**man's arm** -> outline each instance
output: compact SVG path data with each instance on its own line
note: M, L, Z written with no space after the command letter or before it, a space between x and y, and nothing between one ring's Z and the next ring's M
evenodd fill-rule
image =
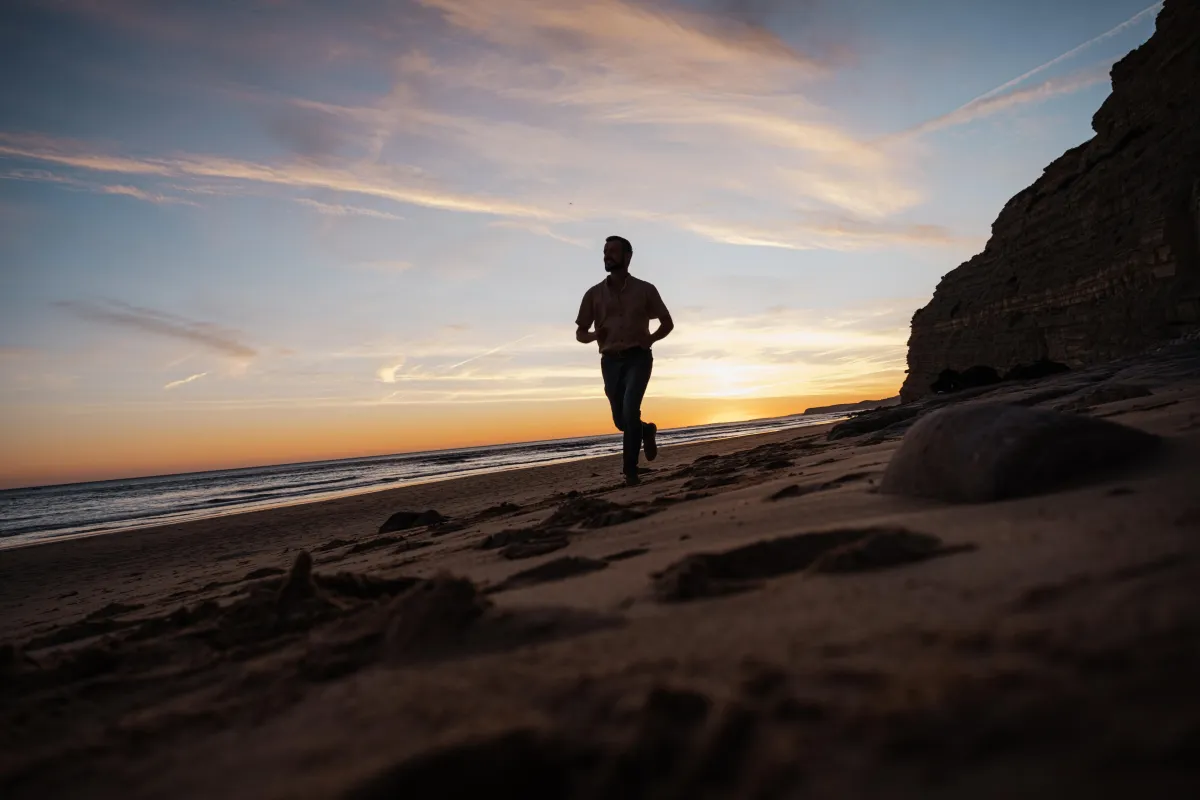
M651 318L658 319L659 326L650 336L651 343L662 340L671 333L674 328L674 324L671 316L655 287L652 292L650 307Z
M662 340L671 333L674 328L673 320L668 312L659 317L659 326L651 335L651 343Z
M595 342L598 337L598 332L589 331L594 321L590 292L583 297L576 321L576 338L578 342L585 344Z

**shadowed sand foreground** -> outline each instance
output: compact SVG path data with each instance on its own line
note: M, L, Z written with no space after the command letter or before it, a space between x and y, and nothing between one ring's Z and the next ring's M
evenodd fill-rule
M662 797L1195 797L1200 776L1200 345L1191 342L1111 366L860 416L832 436L826 427L665 449L639 488L622 486L617 457L478 477L166 527L0 551L0 732L0 796L19 797ZM1113 449L1054 437L967 468L994 470L966 486L1054 492L961 505L877 491L890 460L909 435L886 484L931 493L966 469L947 459L945 436L919 414L996 402L1108 420L1159 436L1157 446L1123 463L1104 463ZM1041 458L1049 449L1087 446L1075 460Z

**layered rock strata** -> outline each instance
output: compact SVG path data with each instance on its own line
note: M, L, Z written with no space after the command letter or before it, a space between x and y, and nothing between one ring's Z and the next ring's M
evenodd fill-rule
M1047 359L1076 368L1134 354L1158 342L1200 329L1200 4L1193 0L1166 0L1154 36L1115 65L1112 71L1113 92L1092 119L1096 136L1052 162L1038 181L1012 198L1000 213L984 251L943 277L930 303L914 314L908 354L908 376L900 394L906 403L929 393L940 372L986 365L1002 373L1015 366Z

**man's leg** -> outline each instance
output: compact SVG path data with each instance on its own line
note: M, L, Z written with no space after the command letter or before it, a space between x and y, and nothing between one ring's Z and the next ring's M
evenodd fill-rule
M641 404L646 391L652 370L653 358L648 350L631 358L622 382L624 390L622 409L624 439L623 444L623 467L626 475L636 475L639 453L645 433L645 427L640 419Z
M601 356L601 368L605 394L610 403L610 407L615 427L619 430L624 430L623 408L624 396L624 388L621 381L623 370L622 360L608 356Z

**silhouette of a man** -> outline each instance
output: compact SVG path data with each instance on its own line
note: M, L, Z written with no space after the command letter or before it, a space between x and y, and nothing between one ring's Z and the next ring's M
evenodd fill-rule
M604 386L616 427L623 432L623 471L628 485L637 485L639 451L644 444L647 460L653 460L657 456L656 425L641 421L641 405L652 371L653 359L651 348L653 343L666 337L675 328L670 315L655 286L628 274L633 245L620 235L606 238L603 254L604 266L609 276L585 292L576 321L576 339L582 343L598 342ZM651 318L660 322L653 334L648 328Z

